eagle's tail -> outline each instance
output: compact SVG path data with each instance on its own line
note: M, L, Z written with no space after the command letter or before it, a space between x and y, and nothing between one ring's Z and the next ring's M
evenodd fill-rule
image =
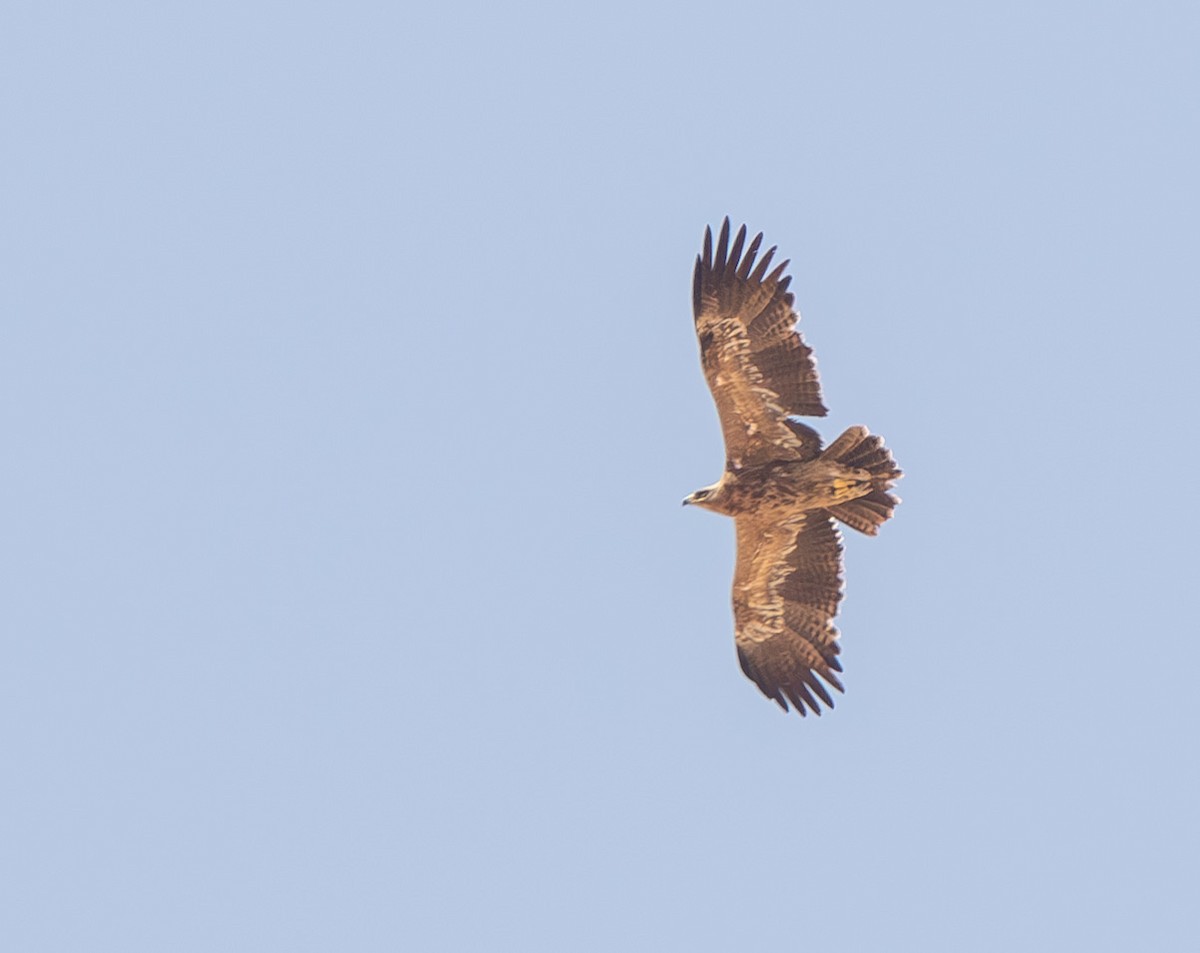
M899 498L887 491L902 474L880 436L871 435L864 426L855 426L848 429L824 450L821 457L853 468L867 470L873 477L873 488L865 495L854 500L829 508L828 512L843 523L868 535L876 535L879 527L892 516L895 506L901 502Z

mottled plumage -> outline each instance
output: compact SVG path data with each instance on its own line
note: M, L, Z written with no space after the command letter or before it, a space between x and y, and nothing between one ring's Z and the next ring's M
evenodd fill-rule
M685 501L735 518L738 554L733 583L735 642L743 672L786 711L790 702L801 715L834 706L827 685L841 691L838 631L833 624L842 596L842 544L835 520L873 536L900 501L887 490L902 475L881 439L860 426L849 428L823 451L820 436L794 416L825 416L814 358L795 327L798 319L783 262L768 272L776 249L772 247L756 262L761 233L746 246L744 225L730 243L730 222L725 218L714 253L711 230L706 228L702 255L697 256L694 279L694 313L703 369L716 404L725 441L726 467L719 483L691 494Z

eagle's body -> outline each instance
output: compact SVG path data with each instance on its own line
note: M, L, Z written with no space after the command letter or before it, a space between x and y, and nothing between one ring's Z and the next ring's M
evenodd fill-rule
M798 320L783 263L767 274L774 247L754 266L762 235L758 235L742 255L747 230L743 226L729 247L729 220L725 219L714 256L711 231L706 229L703 254L697 257L694 281L694 310L702 364L718 410L726 447L726 470L717 484L695 492L684 501L736 519L737 557L733 588L735 639L742 668L766 695L787 709L789 700L801 714L821 712L817 699L833 707L824 682L840 691L837 633L832 623L842 596L842 547L835 520L873 536L900 500L886 491L901 474L881 439L861 427L851 427L824 450L818 433L794 418L798 415L825 416L813 355L794 327Z
M824 508L853 500L868 493L872 487L872 476L868 471L821 459L810 461L780 461L724 473L721 480L698 498L689 497L688 502L731 517L744 515L762 518L773 515L783 519L795 513Z

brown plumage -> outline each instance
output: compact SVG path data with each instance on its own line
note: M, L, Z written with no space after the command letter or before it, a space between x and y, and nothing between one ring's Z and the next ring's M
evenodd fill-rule
M719 483L691 494L685 501L735 518L738 553L733 583L735 642L743 672L786 711L790 702L801 715L834 706L827 685L841 692L838 633L833 624L842 596L842 544L835 520L873 536L900 501L887 490L902 475L881 439L860 426L849 428L823 451L820 436L794 415L825 416L814 358L795 328L798 319L783 262L767 273L776 249L772 247L755 264L762 233L745 246L746 228L742 226L730 246L730 222L725 218L714 253L711 230L706 228L702 255L697 256L694 279L694 313L703 369L717 407L726 448L726 468Z

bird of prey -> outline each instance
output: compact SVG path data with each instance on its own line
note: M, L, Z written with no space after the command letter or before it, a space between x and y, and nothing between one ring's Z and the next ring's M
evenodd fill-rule
M767 272L776 250L773 246L755 263L762 239L761 232L747 245L744 225L730 243L730 221L725 218L714 251L711 229L706 228L702 255L696 256L693 303L702 366L718 411L726 452L725 470L717 484L693 492L684 502L735 518L737 551L732 594L736 649L742 669L761 691L787 711L789 701L801 715L834 706L827 685L841 692L838 632L833 624L842 596L842 544L837 522L874 536L900 501L887 490L902 475L881 438L859 425L849 428L824 449L818 433L795 417L825 415L814 357L794 326L798 322L784 262Z

